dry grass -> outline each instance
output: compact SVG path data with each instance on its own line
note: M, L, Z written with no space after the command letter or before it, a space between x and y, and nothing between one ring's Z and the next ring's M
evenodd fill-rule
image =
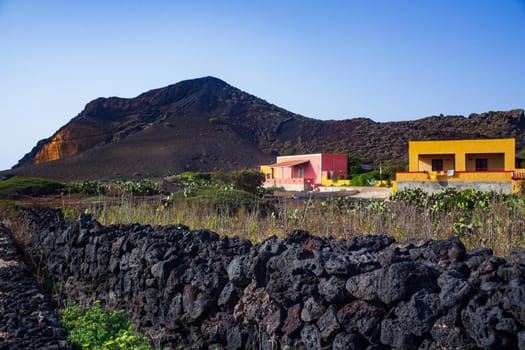
M30 240L31 233L35 229L31 225L27 219L21 216L19 210L20 208L11 201L0 201L0 223L6 226L15 240L19 244L26 247Z
M122 197L118 205L111 204L95 206L83 211L92 213L103 225L134 223L157 225L176 224L181 223L193 229L210 229L222 235L237 236L259 242L270 236L274 235L282 237L293 230L298 229L306 230L317 235L347 238L362 234L388 234L399 240L414 238L443 239L457 234L469 249L482 246L491 248L496 255L503 256L514 246L525 247L525 205L520 202L510 205L501 198L495 197L489 208L476 208L469 212L460 210L446 211L410 205L402 201L385 202L381 201L358 202L357 204L343 204L336 200L324 201L314 200L306 201L302 207L296 209L291 203L280 203L281 209L274 214L264 216L242 209L231 215L219 212L210 206L190 204L180 201L165 207L160 199L155 202L147 202L131 197ZM65 211L73 216L78 213L72 208Z

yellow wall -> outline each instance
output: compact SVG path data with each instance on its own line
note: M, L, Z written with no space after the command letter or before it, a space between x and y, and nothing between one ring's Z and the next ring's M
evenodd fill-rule
M479 181L483 182L492 181L511 181L512 177L511 172L489 172L468 172L462 173L454 172L454 176L448 176L446 171L442 176L439 172L430 172L426 173L416 172L412 173L406 172L396 173L396 181L467 181Z
M322 178L321 182L322 186L349 186L351 181L352 180L336 179L328 179L328 178L325 174Z
M525 180L515 180L517 181L513 181L513 193L523 193L523 190L525 190Z
M273 175L273 172L271 167L267 165L262 165L260 166L260 170L265 176L265 178L273 178L273 176L268 177L270 176L268 175Z
M476 159L482 158L487 159L488 169L493 170L511 170L509 169L505 169L504 158L505 158L503 153L489 154L474 154L466 153L466 170L475 171L475 163Z
M454 154L441 154L437 155L430 155L420 156L418 160L418 167L419 171L432 171L432 159L443 159L443 170L447 170L454 169L454 164L455 164L454 160L455 158Z
M455 155L455 170L459 171L463 171L467 170L467 154L485 154L504 153L503 170L512 170L515 165L515 139L484 139L482 140L455 140L433 141L409 141L409 171L414 172L426 170L420 168L420 155L426 156L424 158L439 155ZM449 170L445 166L444 161L444 170Z

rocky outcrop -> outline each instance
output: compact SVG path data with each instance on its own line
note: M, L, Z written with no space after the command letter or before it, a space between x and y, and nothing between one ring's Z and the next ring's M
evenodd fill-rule
M94 126L83 123L72 123L58 131L49 141L44 143L44 144L34 157L33 163L38 164L60 159L74 156L88 149L105 140L108 133Z
M359 236L344 240L314 236L298 230L285 238L270 237L256 246L243 239L222 237L208 230L192 231L182 225L155 227L140 225L120 225L104 227L87 215L78 222L65 222L56 210L26 212L35 228L28 251L36 261L41 261L47 274L64 286L57 292L65 302L87 304L100 299L109 307L126 309L133 322L157 344L177 349L420 349L525 349L525 249L514 249L506 259L493 256L489 249L481 248L468 252L456 237L441 241L417 240L397 243L389 236Z
M61 326L52 308L47 299L39 289L28 267L24 262L13 241L8 234L6 228L0 224L0 350L31 349L53 350L72 349L66 338L66 332Z

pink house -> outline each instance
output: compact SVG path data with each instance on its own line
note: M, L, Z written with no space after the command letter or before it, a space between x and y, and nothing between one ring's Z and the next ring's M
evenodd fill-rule
M347 156L344 154L325 154L320 153L313 154L286 156L278 156L275 164L261 166L261 171L266 175L266 179L264 183L264 187L283 187L287 190L302 191L312 189L323 184L323 179L329 180L339 178L347 179Z

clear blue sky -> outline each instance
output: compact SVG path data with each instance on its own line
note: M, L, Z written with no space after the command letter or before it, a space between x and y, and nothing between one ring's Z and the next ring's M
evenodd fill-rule
M463 114L525 107L525 0L394 0L288 1L282 0L246 1L189 0L171 1L52 1L0 0L0 170L11 167L42 138L48 137L80 112L88 101L101 96L133 97L142 92L187 79L210 75L218 77L243 90L296 113L320 119L343 119L363 116L378 121L409 120L440 114Z

